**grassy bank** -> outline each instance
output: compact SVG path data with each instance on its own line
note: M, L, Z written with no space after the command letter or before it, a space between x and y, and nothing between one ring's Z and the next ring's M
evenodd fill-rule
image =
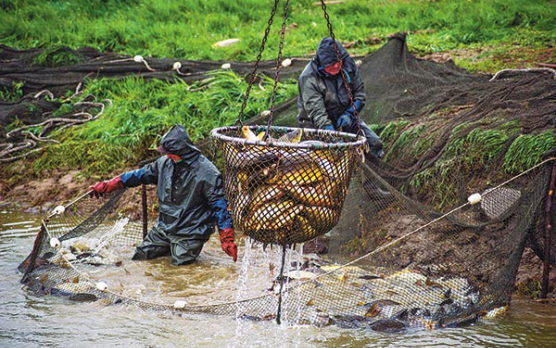
M197 59L253 60L273 4L270 0L244 0L231 2L224 0L194 0L185 2L180 0L155 1L99 0L84 1L0 0L0 43L20 48L49 47L58 43L75 49L90 46L104 52L110 51L132 55ZM392 1L374 0L370 1L346 0L339 4L330 4L328 8L337 37L346 42L354 42L351 51L360 54L367 53L383 43L387 35L401 31L410 32L409 43L413 50L423 54L467 48L524 46L542 49L556 40L556 7L551 1L533 0L514 0ZM321 8L315 5L315 0L292 1L291 6L285 55L305 55L313 51L321 38L328 33ZM277 44L276 32L280 25L276 24L267 44L273 48L264 53L266 60L274 57ZM213 47L214 42L239 37L240 43L229 47ZM279 9L275 21L280 22L282 13Z
M165 1L90 0L82 1L0 0L0 43L22 49L41 48L47 50L33 62L46 67L77 63L64 47L75 49L90 46L102 51L134 55L196 59L254 60L264 31L272 4L269 0L244 0L233 2L223 0ZM538 61L554 60L555 54L550 45L556 41L556 7L549 1L532 0L384 1L347 0L328 6L336 35L355 54L366 54L381 46L390 34L401 31L409 32L408 44L413 52L423 55L453 52L457 64L472 70L494 71L507 66L535 66ZM93 94L100 100L109 98L113 103L99 119L78 128L70 128L52 135L62 143L45 145L45 151L29 157L26 167L33 169L22 174L18 165L3 165L1 175L11 186L31 175L37 177L54 168L82 170L85 176L104 176L123 167L135 165L139 160L149 156L163 131L176 122L187 125L194 140L204 138L212 128L233 123L238 112L246 84L243 78L228 72L217 72L211 79L191 86L179 81L172 83L131 77L121 81L91 80L86 82L84 95ZM284 56L311 55L327 30L321 7L313 5L314 0L292 1ZM264 90L254 87L245 116L250 117L268 108L271 86L268 80L262 83ZM296 81L283 81L279 90L278 103L296 95ZM263 59L274 59L276 52L279 23L275 23ZM11 101L21 97L21 86L15 84L11 91L1 91L0 98ZM239 43L228 47L215 47L214 42L239 37ZM416 157L433 139L425 139L416 143L412 152ZM412 129L397 141L410 142L418 136L420 129ZM387 124L382 135L388 142L388 134L404 128ZM55 96L62 105L60 115L73 107L60 96ZM394 156L404 149L404 143L393 144L389 155ZM495 142L508 135L504 133L489 140ZM274 21L281 22L280 9Z

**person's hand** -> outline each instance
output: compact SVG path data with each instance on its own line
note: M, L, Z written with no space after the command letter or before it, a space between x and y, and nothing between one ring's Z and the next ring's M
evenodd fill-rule
M237 260L237 247L234 241L235 236L234 235L234 229L232 228L226 228L219 231L222 250L228 255L232 257L234 262L238 261Z
M321 128L325 130L335 131L334 127L331 125L327 125Z
M336 126L338 129L342 128L342 130L348 129L352 127L354 121L354 117L352 114L348 113L343 113L337 120Z
M105 193L109 193L124 188L122 181L121 183L120 175L108 181L103 181L89 187L90 193L89 192L90 197L94 197L98 198Z

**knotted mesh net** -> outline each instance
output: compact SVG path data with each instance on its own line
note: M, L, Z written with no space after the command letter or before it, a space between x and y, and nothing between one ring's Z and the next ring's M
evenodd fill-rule
M229 200L234 223L247 235L259 242L286 245L305 242L328 232L337 224L354 166L363 153L365 138L343 133L277 127L271 128L270 137L265 143L256 139L250 141L242 136L237 136L240 131L237 127L215 129L212 134L223 154L225 162L225 191ZM243 127L244 132L250 131L261 134L266 131L266 127Z
M142 225L131 221L119 212L122 196L136 195L133 190L121 191L99 200L84 198L66 207L65 211L45 220L33 252L20 268L26 272L24 283L36 293L65 296L74 301L101 301L107 304L126 304L149 308L233 316L251 320L270 320L276 317L278 298L275 284L283 284L282 315L291 324L337 325L348 328L368 327L381 331L391 331L415 326L433 328L464 325L493 314L490 310L509 304L513 283L528 231L536 221L536 213L542 205L553 158L483 193L481 202L474 205L467 203L441 215L409 199L382 179L366 164L362 164L351 185L338 226L332 232L332 238L348 225L362 233L350 243L363 244L371 252L347 262L345 252L320 258L313 254L302 255L301 249L287 251L285 275L279 278L267 266L279 263L276 251L263 252L260 243L245 241L243 253L253 256L242 260L248 263L230 277L247 277L243 298L238 298L233 287L222 289L221 282L230 279L229 270L218 274L217 270L208 284L191 284L175 279L173 285L160 278L166 271L159 269L155 275L148 263L130 261L134 248L142 239ZM213 304L197 297L200 285L214 292ZM365 196L365 204L354 209L350 201ZM155 285L156 290L140 292L141 286ZM248 278L259 272L268 283L261 283L261 277Z
M554 152L541 159L539 148L555 148L554 76L545 73L506 75L489 82L489 76L470 74L451 63L441 64L417 59L409 53L403 36L394 37L380 50L362 59L361 72L369 99L361 115L365 122L382 124L375 129L384 142L387 156L379 165L367 162L357 166L356 176L349 180L357 153L338 142L338 149L321 156L317 147L261 147L261 142L219 142L218 147L227 163L225 178L231 209L240 234L242 229L251 238L241 239L242 267L229 268L217 247L204 249L199 263L175 270L165 261L131 262L134 247L142 240L142 226L131 219L122 202L135 202L139 211L140 200L135 189L94 200L86 197L66 206L66 210L45 220L30 257L21 265L26 286L37 293L66 296L76 301L92 300L183 312L226 315L252 320L274 320L279 303L276 285L283 285L282 310L284 321L292 324L337 325L343 327L393 331L415 326L433 328L465 325L503 311L510 300L522 252L527 243L542 251L546 200ZM301 247L286 251L284 277L277 277L276 265L280 264L281 250L263 248L265 244L318 243L321 232L330 237L329 255L303 254ZM274 124L295 126L295 111L283 107ZM465 203L471 193L481 193L482 199L474 205ZM309 195L304 192L324 193L336 201ZM292 131L288 129L270 135L275 140ZM347 181L329 180L345 174ZM321 187L315 177L326 180L327 185ZM314 209L322 219L311 220ZM200 267L203 278L191 271ZM248 128L256 135L264 129ZM331 139L306 139L331 143ZM228 135L238 138L237 129ZM284 173L278 170L287 163Z

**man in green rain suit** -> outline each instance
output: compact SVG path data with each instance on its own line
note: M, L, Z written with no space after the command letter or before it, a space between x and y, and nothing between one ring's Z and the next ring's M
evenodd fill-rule
M156 184L159 203L159 215L157 221L144 240L136 249L133 260L144 260L171 255L173 265L184 265L193 262L199 255L204 244L215 230L215 224L218 226L222 248L235 262L237 258L237 247L234 241L234 231L230 213L227 209L227 201L224 194L221 173L192 143L184 127L180 125L174 125L163 137L157 150L166 155L140 169L124 173L108 181L100 182L90 187L91 195L97 196L120 189L137 186L141 184Z

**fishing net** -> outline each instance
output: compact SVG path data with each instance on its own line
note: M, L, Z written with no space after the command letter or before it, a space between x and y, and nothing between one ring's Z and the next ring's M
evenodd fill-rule
M365 81L368 101L361 118L382 124L377 131L385 143L387 156L381 164L362 163L352 180L343 181L337 197L346 199L321 221L329 221L302 238L316 236L330 227L342 209L335 227L329 233L331 253L322 257L301 252L305 248L269 250L247 238L240 248L245 256L240 270L231 271L210 249L203 250L199 264L181 268L169 277L168 264L129 261L142 236L142 226L128 218L121 202L140 201L134 189L97 199L81 198L45 220L30 257L21 266L26 286L37 293L63 295L77 301L92 300L183 312L227 315L252 320L276 319L279 305L285 322L293 324L336 325L348 328L369 328L380 331L394 331L409 327L435 328L461 326L501 313L509 302L523 249L529 242L543 252L546 199L555 152L542 159L533 146L554 147L555 103L555 82L552 74L538 73L507 74L491 81L489 76L470 74L451 63L443 64L419 60L408 53L404 37L398 34L380 50L364 58L360 71ZM238 192L227 192L236 224L255 239L265 242L297 243L289 234L268 233L266 226L285 224L303 232L302 221L309 221L308 204L292 187L282 184L280 190L262 188L275 163L299 161L301 175L290 178L306 178L305 189L317 191L311 176L333 177L332 167L351 174L339 159L357 155L342 143L338 142L337 152L322 157L335 165L327 170L310 160L318 156L318 148L277 147L260 149L260 142L217 142L226 163L226 188ZM246 219L242 207L251 208L279 194L280 209L294 205L280 200L297 202L298 222L289 214L265 213L259 222ZM275 114L276 124L295 126L294 112L286 108ZM206 283L192 283L187 280L193 267L206 267ZM528 154L528 166L514 167L512 153ZM522 139L544 134L548 136L540 143L525 146ZM277 277L276 267L284 256L286 266L282 276ZM482 195L476 204L464 203L473 192ZM308 150L300 160L285 149ZM240 294L222 284L235 283L239 279ZM270 135L276 140L289 130L285 129ZM304 242L305 246L318 242L318 238ZM243 171L233 163L248 164ZM308 132L310 141L320 133ZM282 295L276 292L277 284L283 287ZM254 134L265 129L250 127ZM209 299L200 297L200 293L209 293ZM489 142L480 142L487 134Z
M546 194L548 179L554 159L551 159L483 193L481 201L473 205L466 203L441 216L405 197L381 178L368 165L363 164L350 189L369 199L360 212L345 204L339 226L350 225L363 233L351 243L364 244L371 252L346 263L339 254L325 259L288 249L284 276L277 279L275 273L265 274L269 283L261 284L259 277L246 285L245 298L237 299L231 290L213 289L215 293L213 304L195 300L196 292L184 293L184 283L176 281L174 293L169 292L141 293L131 286L140 274L144 283L154 282L147 274L148 263L130 261L134 248L142 239L141 225L128 219L121 211L122 197L137 195L135 190L120 191L97 200L85 197L56 210L44 223L32 253L19 267L25 274L23 281L34 293L66 296L73 301L100 301L106 304L126 304L149 308L234 316L252 320L268 320L276 318L279 295L269 285L283 284L282 316L290 324L336 325L348 328L368 327L380 331L391 331L416 326L431 328L464 325L494 314L489 310L509 304L515 275L525 243L528 230L535 224L536 215ZM268 268L268 264L277 264L280 257L264 256L260 243L245 242L244 254L254 254L250 266L240 271L245 276ZM230 275L228 270L217 276L220 283ZM137 272L136 276L125 283L130 272ZM124 282L127 286L116 286L117 282ZM215 282L211 282L206 288L214 287Z
M213 130L212 134L223 154L225 162L225 188L235 225L247 235L259 242L286 245L305 242L330 231L338 222L350 179L356 162L363 154L365 139L351 134L325 131L275 127L271 128L270 139L265 142L238 137L240 130L237 126ZM255 133L266 132L266 127L253 126L249 129ZM298 135L297 142L293 143L288 139L288 134Z

